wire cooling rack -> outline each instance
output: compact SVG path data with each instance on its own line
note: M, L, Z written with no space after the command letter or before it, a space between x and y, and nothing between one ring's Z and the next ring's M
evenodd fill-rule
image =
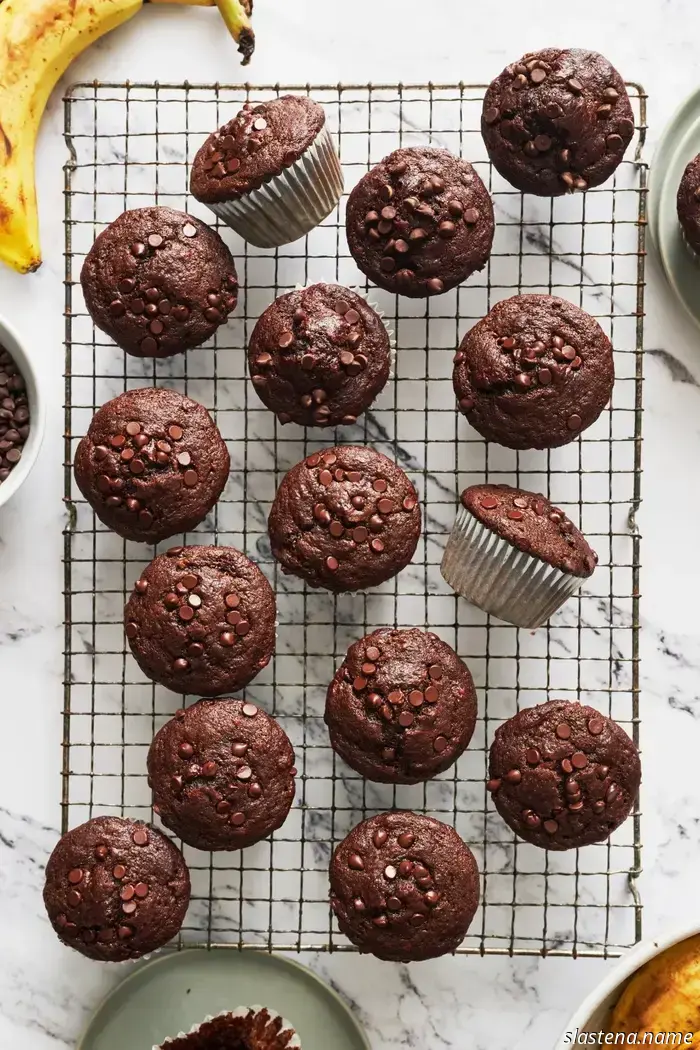
M488 746L499 723L523 707L554 697L581 699L610 714L638 738L639 537L634 518L640 501L646 168L640 159L646 128L644 91L630 86L638 129L627 159L605 187L556 200L520 196L489 165L478 129L484 88L468 86L246 87L91 84L73 87L65 101L66 298L65 494L71 517L65 537L65 727L62 800L64 829L102 812L152 818L145 759L153 734L181 704L179 697L146 681L125 648L121 612L135 580L155 552L108 533L79 494L70 470L75 448L97 407L125 389L159 382L188 393L212 410L231 451L232 472L223 498L201 527L182 542L231 544L256 559L275 586L279 604L278 654L246 694L276 716L295 744L300 774L296 804L283 828L269 840L240 853L208 855L184 847L192 874L193 900L179 943L296 950L350 950L328 908L327 867L333 845L367 815L395 806L426 812L454 825L475 852L482 875L482 903L460 952L495 954L614 955L641 937L641 904L635 883L642 862L638 811L607 843L561 854L544 852L516 840L495 812L485 790ZM258 400L246 374L245 347L257 317L275 297L296 284L321 280L368 288L349 254L343 228L345 203L305 240L271 252L257 250L223 228L238 264L243 293L238 310L209 345L157 363L127 357L93 327L78 284L82 262L97 233L125 209L160 203L214 218L188 196L188 165L205 137L249 99L261 100L289 90L308 91L325 106L330 127L338 138L348 191L373 163L400 145L436 144L473 161L494 197L498 226L490 264L457 290L429 300L411 300L368 289L397 335L396 373L376 403L356 424L331 433L280 425ZM456 411L451 379L453 353L464 332L499 300L522 291L559 293L595 315L614 342L617 379L611 406L579 440L549 452L515 452L485 443ZM425 785L394 788L363 781L332 754L323 722L325 689L351 641L385 625L427 627L439 633L469 663L479 691L480 718L472 744L454 768ZM392 581L366 594L333 596L281 575L270 554L265 519L283 473L305 455L338 441L370 443L398 461L410 474L424 501L424 533L411 566ZM485 478L544 491L578 523L601 555L596 574L547 626L532 634L492 620L451 593L438 569L462 487Z

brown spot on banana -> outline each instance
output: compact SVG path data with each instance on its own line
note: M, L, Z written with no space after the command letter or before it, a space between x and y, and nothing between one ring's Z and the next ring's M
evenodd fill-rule
M0 140L3 144L5 155L5 161L9 161L12 156L13 150L12 144L1 123L0 124Z

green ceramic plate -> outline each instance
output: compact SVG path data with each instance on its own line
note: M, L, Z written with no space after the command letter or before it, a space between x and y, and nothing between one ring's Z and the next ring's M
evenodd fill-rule
M371 1050L368 1041L356 1020L341 999L307 968L285 957L254 951L240 952L234 949L198 950L194 949L162 956L134 971L101 1005L78 1044L77 1050L150 1050L167 1038L188 1030L207 1016L240 1006L262 1004L278 1012L293 1024L300 1038L303 1050Z
M657 148L652 165L649 188L649 227L666 276L670 285L696 324L700 325L700 264L695 262L683 240L677 218L676 207L677 189L687 164L700 150L700 90L696 90L680 107L665 130Z

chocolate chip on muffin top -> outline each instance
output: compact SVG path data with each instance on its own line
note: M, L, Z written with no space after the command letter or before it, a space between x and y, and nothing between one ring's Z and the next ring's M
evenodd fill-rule
M470 672L451 647L435 634L416 629L404 630L381 629L351 645L328 690L325 717L333 747L349 765L368 779L390 783L416 783L430 778L450 767L467 746L474 730L477 711L476 693Z
M257 394L283 424L292 421L306 426L352 425L387 383L390 369L390 338L381 318L362 297L344 287L328 284L316 284L281 296L264 312L255 327L248 348L249 368Z
M613 66L600 54L586 50L550 48L527 54L509 66L492 82L485 95L482 116L482 133L490 158L497 169L516 189L543 196L555 196L600 185L610 177L621 161L634 132L633 112L623 80Z
M553 296L532 294L515 296L497 303L490 312L467 333L454 359L453 381L459 407L471 423L486 439L514 449L541 449L559 446L570 442L597 419L610 399L614 381L614 363L610 341L596 320L571 302Z
M580 532L562 511L543 496L505 485L480 484L465 489L461 496L462 505L489 529L518 548L565 572L582 577L590 577L599 561Z
M81 279L86 306L96 325L129 354L142 357L167 357L197 346L209 339L237 305L238 282L234 261L227 247L217 233L195 217L166 207L150 207L125 212L99 235L84 262Z
M195 528L219 499L228 478L230 459L226 445L208 411L200 404L174 390L147 387L127 391L102 406L93 417L86 436L80 441L75 455L74 469L77 485L102 522L126 539L152 543Z
M456 286L485 265L489 257L494 233L493 206L485 186L472 165L444 150L427 146L396 150L365 175L350 195L347 206L347 233L350 250L359 268L380 287L410 297L420 297L440 294Z
M238 198L260 186L271 177L278 175L297 161L312 144L325 124L325 112L319 104L305 96L286 95L280 98L254 104L246 103L237 116L209 137L195 157L191 177L191 192L196 199L205 203L216 203Z

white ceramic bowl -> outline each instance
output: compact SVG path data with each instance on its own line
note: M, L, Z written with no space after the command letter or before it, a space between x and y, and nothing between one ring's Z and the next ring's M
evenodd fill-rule
M35 463L43 440L45 424L45 405L38 374L16 329L5 319L0 316L0 345L10 353L25 381L30 411L30 429L28 438L22 449L22 457L4 483L0 484L0 507L4 506L22 485Z
M700 933L700 928L697 924L692 927L677 930L663 937L643 941L628 952L608 974L606 978L588 996L570 1019L555 1046L555 1050L564 1050L568 1047L576 1046L574 1032L606 1032L610 1014L627 984L637 971L648 962L672 946Z

